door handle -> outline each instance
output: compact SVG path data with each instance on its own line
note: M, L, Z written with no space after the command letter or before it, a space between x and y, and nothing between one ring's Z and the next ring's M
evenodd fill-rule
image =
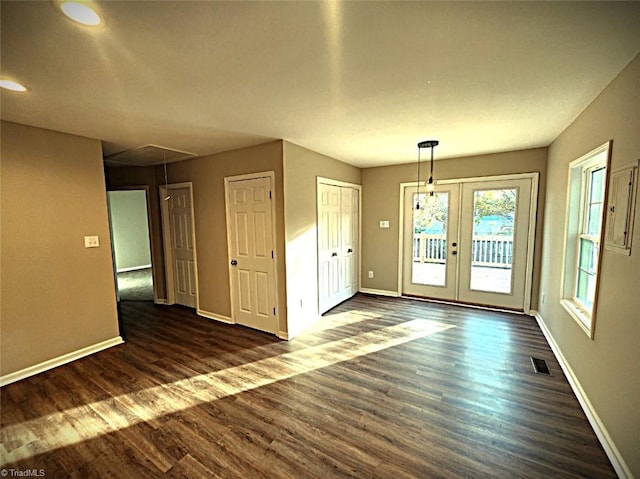
M338 255L338 253L337 252L333 252L331 256L333 257L337 257Z
M232 259L230 263L232 266L236 266L238 264L237 260L233 259L233 261Z
M452 247L456 247L457 246L457 242L453 242L452 245Z
M450 253L453 255L457 255L457 251L455 250L454 250Z
M352 253L353 251L353 249L349 248L347 252L348 253Z

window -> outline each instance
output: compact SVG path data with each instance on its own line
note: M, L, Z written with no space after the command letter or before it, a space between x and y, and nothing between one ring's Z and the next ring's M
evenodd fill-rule
M609 142L569 164L569 180L567 210L567 221L565 235L565 244L561 304L589 336L593 338L596 309L599 269L603 231L603 222L605 207L605 193L607 177L607 165L609 160L610 142Z

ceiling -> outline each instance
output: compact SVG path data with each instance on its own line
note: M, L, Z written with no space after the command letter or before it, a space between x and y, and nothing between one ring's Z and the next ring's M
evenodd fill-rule
M21 81L30 91L23 93L1 91L2 119L103 140L104 155L156 145L200 156L282 139L363 168L416 161L418 141L437 138L436 159L548 146L640 51L640 2L347 2L331 1L251 2L109 1L95 2L106 23L93 29L70 22L49 1L1 1L1 75ZM136 155L122 156L134 164Z

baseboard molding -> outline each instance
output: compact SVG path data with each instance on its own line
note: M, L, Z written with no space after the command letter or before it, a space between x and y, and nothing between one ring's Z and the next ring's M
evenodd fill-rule
M361 288L360 287L359 292L363 293L368 294L383 296L395 297L399 297L401 295L396 291L382 290L365 288Z
M107 340L63 355L40 363L6 375L0 376L0 386L4 386L35 375L90 355L123 343L122 337L118 336Z
M150 264L146 265L144 265L131 267L118 269L116 272L118 273L122 273L127 272L151 268L153 266Z
M214 313L209 312L201 309L197 309L197 314L205 318L214 320L225 323L226 324L236 324L234 320L230 317L225 316Z
M616 472L621 479L633 479L633 475L616 446L594 408L576 376L544 322L540 314L536 311L535 318L570 384L570 385L598 438Z
M168 303L167 299L161 298L154 298L154 304L161 305L168 305Z

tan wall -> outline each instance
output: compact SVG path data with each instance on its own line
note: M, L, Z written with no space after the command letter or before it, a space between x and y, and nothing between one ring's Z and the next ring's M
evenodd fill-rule
M5 375L119 336L114 281L101 146L99 141L2 121L1 164L1 374ZM84 235L99 235L100 248L84 248Z
M401 222L399 217L400 183L416 181L417 169L415 163L399 165L365 169L362 174L363 194L363 221L362 225L363 245L361 270L362 270L362 288L394 292L398 290L398 264L399 260L398 245ZM534 149L456 159L436 160L434 164L434 176L437 180L535 172L540 172L540 185L539 189L537 231L541 233L544 211L547 148ZM537 234L535 248L532 299L532 308L536 307L540 274L540 262L541 234ZM380 220L388 220L391 224L389 229L379 229ZM374 271L374 278L369 279L365 272ZM421 177L426 178L424 168Z
M640 55L628 66L549 148L547 199L542 266L543 270L540 291L546 294L546 301L538 306L541 316L578 379L594 408L635 477L640 477L640 326L640 207L636 208L632 256L624 256L605 250L602 258L599 298L594 340L590 340L559 304L560 298L563 249L563 234L566 218L566 202L569 162L613 138L611 169L636 160L640 155Z
M361 184L361 173L360 169L285 141L284 146L284 175L286 246L286 262L289 333L295 335L310 325L318 316L317 247L317 209L316 205L317 195L317 176L355 184Z
M284 197L283 193L282 140L260 145L170 164L168 166L169 183L192 182L194 205L194 221L195 225L200 309L205 312L231 318L230 284L226 221L224 177L268 171L275 171L276 223L276 250L278 279L280 331L286 332L286 288L284 258Z
M159 185L163 183L163 170L159 167L135 167L110 167L106 169L106 181L109 189L148 187L151 245L153 273L153 278L156 297L160 299L166 299L165 275L164 270L164 258L159 193Z

